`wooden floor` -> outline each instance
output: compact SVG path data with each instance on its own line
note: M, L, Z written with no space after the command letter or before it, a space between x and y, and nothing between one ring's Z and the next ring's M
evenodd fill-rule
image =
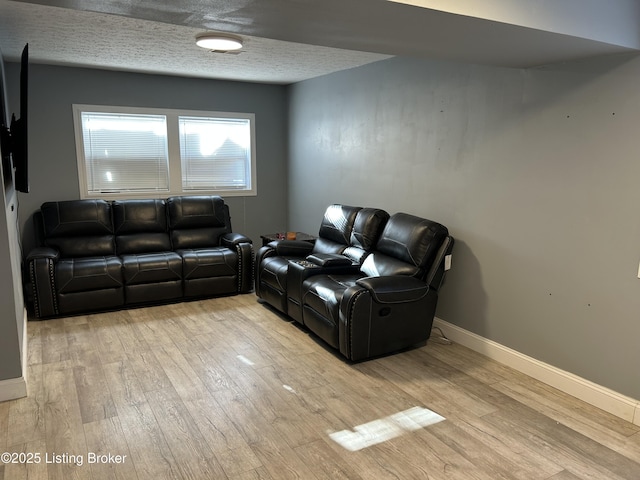
M0 464L0 479L285 479L520 479L525 480L640 479L640 429L460 346L439 344L434 337L425 347L359 364L348 364L305 332L257 301L253 294L225 298L29 323L29 397L0 404L0 452L13 453ZM430 418L429 410L445 418L441 422L416 425L416 410ZM348 443L333 440L347 437Z

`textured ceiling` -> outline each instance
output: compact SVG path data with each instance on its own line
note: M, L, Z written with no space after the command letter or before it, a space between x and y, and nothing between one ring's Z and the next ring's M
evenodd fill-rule
M25 42L30 44L30 62L198 77L287 84L400 55L522 68L596 56L640 51L640 8L637 0L607 0L606 4L581 0L458 0L452 4L449 0L89 0L0 0L0 48L8 59L16 61ZM194 46L195 35L205 31L231 32L243 36L245 45L240 54L211 53Z
M355 51L248 36L243 36L244 47L241 53L214 53L195 46L195 36L204 29L120 16L25 3L0 1L0 48L7 59L17 61L24 44L29 43L30 61L34 63L56 64L185 76L286 84L291 83L388 58L387 55Z

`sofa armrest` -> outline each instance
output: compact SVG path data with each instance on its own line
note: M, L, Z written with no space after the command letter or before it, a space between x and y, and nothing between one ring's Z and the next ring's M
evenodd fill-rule
M311 253L314 245L309 242L298 240L275 240L268 244L269 247L275 250L275 255L280 256L305 257Z
M437 303L437 291L431 288L423 281L409 276L383 276L362 278L344 292L340 305L339 322L339 347L342 354L353 361L357 361L394 352L414 345L423 344L429 337Z
M53 316L58 313L57 306L54 275L55 273L55 264L59 257L59 252L53 248L45 247L39 247L30 251L26 259L33 302L35 316L39 318Z
M376 302L382 304L412 302L420 300L427 294L429 287L426 283L413 277L396 275L398 276L367 277L360 279L355 283L368 291Z
M49 259L55 263L58 259L60 254L58 250L48 247L38 247L31 250L27 256L26 261L29 262L36 259Z
M249 293L253 288L253 281L255 257L252 242L250 238L238 233L227 233L222 236L220 242L222 246L237 252L238 264L237 263L238 281L238 293Z
M221 236L221 246L234 249L237 244L243 243L247 243L251 244L252 240L248 237L242 234L238 233L227 233Z
M451 257L454 244L454 238L451 236L447 236L440 247L430 269L427 273L426 280L430 287L438 290L442 284L447 271L451 268Z
M353 262L349 258L339 254L323 253L318 253L316 254L312 254L306 257L306 260L316 265L323 267L348 266L352 265Z

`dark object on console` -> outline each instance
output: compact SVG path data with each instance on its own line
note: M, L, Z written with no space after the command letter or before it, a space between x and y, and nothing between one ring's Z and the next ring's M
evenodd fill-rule
M37 232L42 232L41 246L28 253L27 262L35 315L39 318L175 300L185 297L199 297L247 293L252 289L253 251L251 240L232 231L228 207L219 196L194 196L190 197L172 197L167 200L82 200L44 203L34 217Z
M279 285L288 301L284 310L278 296L259 294L266 301L301 323L350 360L357 361L390 353L424 343L429 338L437 304L438 292L449 264L454 241L444 225L405 213L398 213L390 217L378 214L371 217L365 214L376 209L360 209L357 214L362 221L354 221L351 238L367 238L359 247L345 247L340 253L326 253L312 254L304 258L284 257L281 262ZM278 245L261 248L263 262L256 262L257 276L256 292L275 290L274 285L265 285L265 279L259 280L266 259L275 262ZM347 266L339 257L354 254L354 248L360 251Z

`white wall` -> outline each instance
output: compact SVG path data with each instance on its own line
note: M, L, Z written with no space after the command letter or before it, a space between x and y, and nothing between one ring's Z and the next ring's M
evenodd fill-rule
M637 277L640 254L640 58L626 56L531 70L521 70L396 58L297 84L290 88L290 150L289 183L290 227L316 232L326 204L337 202L410 212L445 223L456 238L453 267L441 296L437 316L451 323L530 356L634 398L640 398L640 281Z

